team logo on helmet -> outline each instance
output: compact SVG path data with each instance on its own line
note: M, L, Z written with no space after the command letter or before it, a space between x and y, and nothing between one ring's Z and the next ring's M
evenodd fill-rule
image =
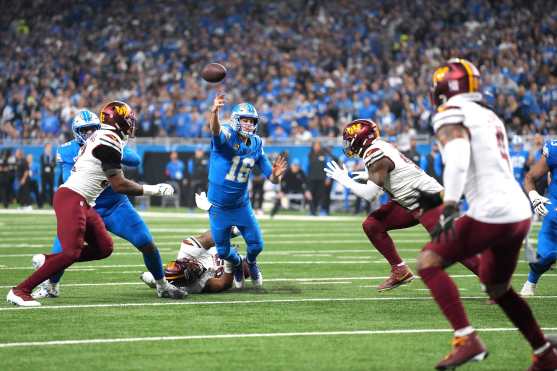
M111 101L102 108L100 115L101 128L111 130L115 130L120 133L125 140L128 136L133 137L135 129L136 121L135 113L127 103L119 101Z
M343 131L343 148L345 155L349 157L358 156L363 156L367 148L372 144L375 139L379 138L380 134L378 125L373 121L369 119L357 119L346 125Z
M464 59L454 58L449 60L443 65L435 70L432 77L431 99L433 104L437 107L445 103L451 97L459 94L468 93L474 93L479 92L480 71L470 62Z
M89 110L84 109L79 111L78 111L77 115L72 119L72 131L77 142L81 145L87 140L91 133L100 128L101 123L97 115Z

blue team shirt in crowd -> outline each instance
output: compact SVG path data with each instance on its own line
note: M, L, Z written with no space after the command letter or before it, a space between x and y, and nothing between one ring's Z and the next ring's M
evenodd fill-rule
M75 139L61 145L57 149L57 163L61 165L63 181L64 183L69 177L77 156L81 147ZM126 198L128 196L115 192L110 186L104 190L97 199L95 206L96 209L109 208ZM124 145L123 153L122 164L128 166L135 167L140 164L140 158L138 154L130 148Z
M516 180L522 185L524 181L526 172L526 167L528 160L529 155L527 150L519 150L517 151L511 150L510 153L511 162L513 167L513 173Z
M244 206L249 203L247 188L250 174L253 167L257 165L266 177L270 177L272 173L272 166L262 147L262 139L256 135L251 136L248 144L244 143L237 132L227 125L221 127L220 134L212 137L209 171L209 179L208 198L212 205L223 208L236 208Z
M548 189L549 196L553 199L557 199L557 140L550 140L545 142L542 152L544 157L546 157L546 161L550 171L551 176L551 180Z

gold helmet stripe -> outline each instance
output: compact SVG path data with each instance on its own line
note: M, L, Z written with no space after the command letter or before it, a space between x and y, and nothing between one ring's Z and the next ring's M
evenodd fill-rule
M459 62L462 64L466 71L468 76L469 82L469 92L474 92L478 91L478 83L477 78L474 74L474 68L471 64L471 63L466 60L462 59L459 59Z

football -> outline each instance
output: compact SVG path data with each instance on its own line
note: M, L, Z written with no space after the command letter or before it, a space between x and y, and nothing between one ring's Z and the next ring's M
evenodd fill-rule
M201 73L202 78L207 82L216 83L221 81L225 78L227 70L222 64L216 63L208 63L203 69Z

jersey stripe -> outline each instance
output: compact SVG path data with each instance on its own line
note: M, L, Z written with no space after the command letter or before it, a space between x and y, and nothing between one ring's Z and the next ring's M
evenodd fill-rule
M122 149L118 146L116 145L112 142L108 141L103 138L99 138L100 145L105 145L115 149L116 150L120 153L122 152Z
M384 152L381 150L377 148L375 152L374 150L371 155L364 157L364 163L366 167L368 167L385 156Z

